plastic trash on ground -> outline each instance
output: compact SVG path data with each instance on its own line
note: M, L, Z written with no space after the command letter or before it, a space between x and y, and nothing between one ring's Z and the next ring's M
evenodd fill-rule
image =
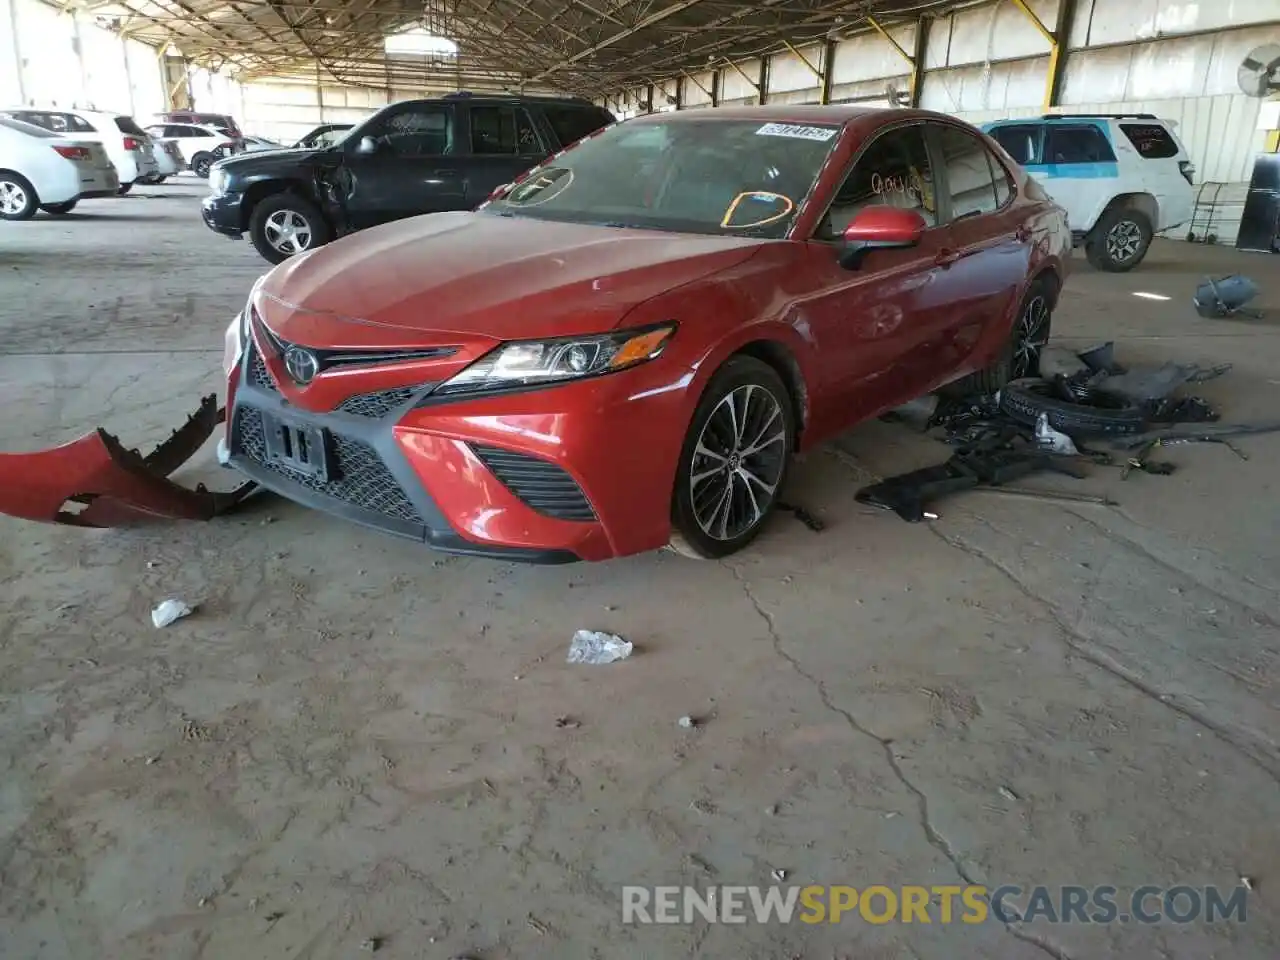
M586 630L577 630L571 643L567 659L567 663L606 664L628 658L633 650L633 644L618 636L609 633Z
M1041 413L1036 423L1035 436L1038 447L1042 450L1063 455L1073 456L1079 453L1070 436L1060 432L1049 425L1047 413Z
M180 619L189 615L193 612L193 608L182 601L170 598L164 601L152 610L152 622L157 629L165 627Z

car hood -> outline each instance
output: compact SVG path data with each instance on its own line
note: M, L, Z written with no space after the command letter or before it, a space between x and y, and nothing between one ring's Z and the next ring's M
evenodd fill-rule
M414 218L368 230L284 262L265 278L260 289L261 313L276 335L288 341L332 348L421 345L480 337L504 340L580 334L614 328L636 304L740 263L761 248L758 240L563 223L483 213L446 213Z
M220 169L224 170L230 177L255 177L296 170L299 166L304 165L323 155L325 150L307 149L273 149L234 154L219 161Z

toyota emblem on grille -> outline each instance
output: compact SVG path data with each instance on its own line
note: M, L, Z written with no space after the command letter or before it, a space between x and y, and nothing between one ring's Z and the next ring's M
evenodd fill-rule
M291 378L298 384L303 385L309 384L319 372L319 359L314 352L298 346L290 346L284 353L284 365Z

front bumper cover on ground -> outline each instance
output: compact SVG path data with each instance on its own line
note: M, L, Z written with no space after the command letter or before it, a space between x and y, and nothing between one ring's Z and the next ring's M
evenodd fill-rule
M98 528L139 525L175 519L208 520L233 508L256 488L251 479L226 492L211 491L202 484L190 489L169 480L170 475L190 459L208 439L226 416L215 395L208 395L187 422L146 456L124 447L116 437L101 428L66 445L31 453L0 454L0 512L29 520Z

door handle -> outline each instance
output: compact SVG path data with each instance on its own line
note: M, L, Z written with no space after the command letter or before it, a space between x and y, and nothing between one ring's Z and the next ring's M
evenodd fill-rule
M950 248L945 248L939 252L935 258L935 265L943 267L948 267L956 262L960 259L961 255L958 251Z
M1014 235L1015 240L1020 243L1024 243L1030 239L1031 233L1030 228L1024 224L1022 224L1015 230Z
M453 175L455 171L451 169L437 169L430 171L432 176L445 177Z

